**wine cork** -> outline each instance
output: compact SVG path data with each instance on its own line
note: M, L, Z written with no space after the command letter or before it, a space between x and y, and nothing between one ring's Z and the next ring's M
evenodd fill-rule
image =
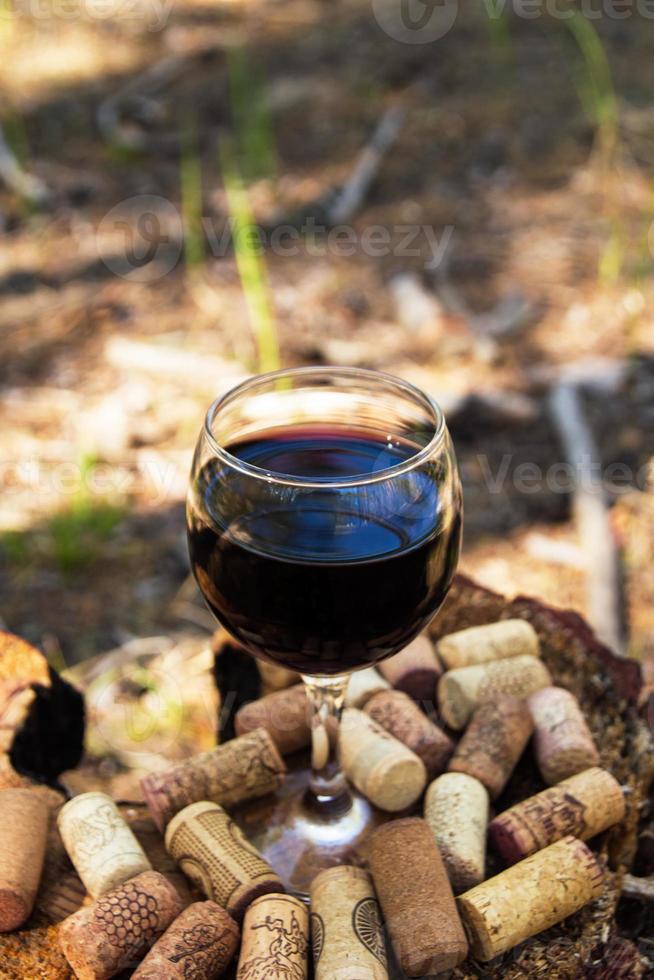
M239 927L224 909L210 901L193 903L184 910L156 943L133 975L133 980L211 980L222 975L233 958L238 947L240 936Z
M292 753L306 747L311 741L308 700L304 683L274 692L244 706L236 713L235 726L237 735L241 736L261 728L267 730L282 755Z
M468 947L445 868L431 831L424 819L406 818L383 824L372 836L370 846L370 867L386 925L399 965L409 977L421 977L451 970L465 959Z
M599 755L592 736L576 698L567 690L557 687L547 687L529 697L528 704L535 724L534 748L536 759L544 781L551 785L598 764Z
M448 726L456 730L464 728L477 706L485 701L492 700L501 694L510 694L519 698L525 698L541 688L551 685L551 677L548 670L540 660L530 655L524 655L456 669L446 672L440 680L438 690L440 714Z
M376 668L372 667L353 672L350 676L346 690L345 701L346 707L363 708L369 699L375 694L385 690L390 690L391 686L379 672Z
M286 772L286 767L269 733L262 728L196 756L165 771L149 775L140 782L149 810L158 828L162 831L173 816L191 803L208 801L227 806L272 793L282 785Z
M0 791L0 810L2 817L0 824L0 932L12 931L22 925L31 913L43 868L50 811L44 799L29 789L12 788Z
M489 840L508 864L512 864L546 847L568 835L572 835L582 840L588 840L622 820L625 815L625 799L620 785L611 774L600 768L595 767L573 776L519 803L497 816L489 825Z
M365 711L378 724L414 752L424 763L429 778L432 779L444 771L454 750L454 745L450 738L429 719L408 695L400 691L392 690L375 694L366 704Z
M62 840L70 858L89 894L95 898L152 867L144 851L110 797L101 792L88 792L75 797L64 806L58 815L57 824Z
M423 762L416 755L363 712L352 708L344 710L340 730L340 750L343 769L350 780L359 791L376 806L388 812L398 812L413 804L420 796L427 782L427 773Z
M477 779L464 773L450 772L442 775L429 786L425 799L424 816L433 834L455 895L465 891L484 880L486 849L486 836L489 812L489 797L486 789Z
M602 893L603 872L594 855L584 843L571 836L567 836L472 889L459 897L458 902L469 937L473 954L482 961L488 961L568 917Z
M59 927L59 944L78 980L107 980L122 970L135 965L182 911L182 903L176 891L164 876L154 871L147 871L102 896L91 905L80 910L62 922Z
M294 980L306 980L308 973L309 918L307 906L296 898L283 894L270 894L262 897L253 902L247 910L243 924L242 942L237 974L237 980L257 980L265 978L288 978Z
M540 656L540 646L537 633L529 622L521 619L509 619L494 623L470 627L445 636L438 641L436 649L447 670L516 656L529 655L536 657Z
M379 671L391 686L406 693L415 700L429 702L433 701L437 682L441 674L441 669L433 645L425 634L420 634L407 646L397 654L379 664Z
M279 878L224 810L217 804L202 801L191 805L176 815L167 827L165 838L166 848L185 874L198 885L207 897L222 906L239 923L247 906L260 895L272 892L283 892L284 888Z
M311 887L311 929L315 980L388 980L388 962L381 913L370 875L360 867L338 866L323 870L314 880Z
M449 765L449 771L465 773L478 779L486 788L493 800L501 794L528 742L533 729L532 718L526 703L510 695L499 695L496 700L483 703L477 708L463 737L459 743Z

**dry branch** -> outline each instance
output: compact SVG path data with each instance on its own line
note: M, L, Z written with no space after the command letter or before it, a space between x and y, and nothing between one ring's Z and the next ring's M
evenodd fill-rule
M120 337L114 337L108 341L105 347L105 357L112 366L129 370L140 370L151 375L183 379L192 379L194 384L207 384L216 395L246 378L246 372L240 364L212 355L201 354L180 348L169 347L147 342L135 341Z
M621 606L618 555L608 515L603 488L596 475L601 471L601 458L592 433L586 420L577 385L565 382L553 386L549 398L549 410L564 450L567 461L573 467L575 484L573 509L586 566L588 616L600 639L617 652L624 652L624 639L621 626Z
M0 127L0 177L7 187L23 199L37 206L41 206L47 203L51 197L51 192L47 185L37 177L25 171L21 166L7 142L1 126Z
M622 887L622 893L623 897L649 902L654 902L654 876L646 877L640 877L629 874L624 875Z
M349 179L338 194L335 201L328 210L328 222L333 225L349 221L360 208L372 183L376 177L384 157L397 138L405 119L406 112L403 106L395 104L386 109L371 138L359 156Z
M612 394L617 392L624 382L628 369L628 364L626 360L598 356L579 359L564 365L541 364L526 371L526 379L535 386L548 386L558 384L579 385L586 390L601 394Z
M479 338L500 339L517 333L527 326L536 313L536 307L528 298L518 291L506 295L500 298L496 305L485 313L477 314L471 310L465 298L454 284L449 274L449 254L447 252L436 268L436 275L438 294L448 312L458 316L466 321L472 334Z
M191 58L215 49L215 44L208 44L187 55L168 55L135 76L126 84L100 103L96 116L99 130L107 142L117 144L133 150L152 148L153 141L160 143L177 143L180 136L176 133L160 133L154 138L152 133L140 130L123 118L123 112L129 107L137 110L137 115L146 121L156 122L162 114L160 104L154 97L163 87L178 79L191 63Z

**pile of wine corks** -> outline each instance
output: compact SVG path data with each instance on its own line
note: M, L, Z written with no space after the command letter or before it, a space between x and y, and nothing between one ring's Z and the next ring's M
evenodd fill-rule
M204 897L204 901L185 903L170 879L153 867L144 849L112 799L100 791L84 793L55 808L57 832L87 893L87 904L60 922L57 941L75 976L84 980L103 980L135 967L137 977L193 978L203 980L220 976L237 954L248 956L261 937L257 927L252 926L250 941L241 943L241 927L255 905L264 923L292 905L289 924L293 929L300 920L306 955L308 912L287 896L279 878L236 827L223 806L271 793L283 783L287 769L268 733L263 728L144 780L143 790L153 819L163 836L168 853ZM32 787L0 790L0 932L8 932L22 927L32 912L42 873L53 808L44 791Z
M598 752L576 697L555 684L541 657L539 638L531 623L516 617L442 636L435 648L424 634L398 655L355 678L346 701L341 732L341 760L351 783L378 808L395 817L373 834L365 869L337 868L318 876L311 895L314 954L318 978L338 976L337 970L352 966L352 976L387 977L384 952L373 964L351 927L355 897L364 879L369 903L377 899L381 925L373 946L380 951L388 941L401 970L410 978L436 974L455 968L470 955L486 963L577 912L602 894L605 870L586 842L625 818L624 794L616 779L599 765ZM234 727L242 735L263 726L284 755L310 744L306 696L300 684L264 697L238 711ZM545 789L504 810L499 803L521 758L531 751ZM334 910L325 910L327 893Z
M604 867L585 842L625 818L624 793L613 775L599 767L598 751L577 700L570 692L554 685L548 670L541 660L539 639L531 624L520 618L467 628L439 638L435 651L444 669L436 689L439 717L459 739L445 771L429 785L424 801L424 818L430 827L449 876L472 955L485 963L572 915L603 892ZM496 813L497 803L529 745L546 789ZM487 878L486 842L507 868Z
M362 671L348 693L341 737L342 761L352 784L390 819L373 833L359 866L342 865L319 873L312 885L309 907L286 893L282 881L229 817L234 804L275 793L287 777L284 758L310 744L306 697L300 685L284 688L239 709L234 740L143 780L143 795L169 855L194 887L199 900L183 899L169 879L155 868L113 801L102 793L84 793L59 809L56 827L88 894L87 904L59 924L58 943L77 978L104 980L130 968L136 978L234 977L249 980L278 976L322 980L396 980L396 964L406 977L434 976L458 968L469 956L486 963L579 911L603 892L604 868L587 843L624 817L622 787L599 763L598 752L575 696L554 684L541 659L537 634L525 620L506 620L442 637L435 648L424 635L377 670ZM29 915L39 883L50 812L29 789L4 790L0 846L0 929L17 929ZM516 765L530 752L543 780L538 792L503 807Z
M288 921L288 927L300 930L305 955L308 947L308 911L294 899L285 895L282 882L233 822L225 807L274 792L283 783L287 769L268 732L262 728L143 780L142 787L152 819L164 838L166 850L205 900L185 904L169 878L153 869L139 842L111 799L101 793L86 793L73 798L58 813L57 824L63 842L92 902L60 923L59 944L76 976L84 980L106 980L131 967L136 978L187 978L206 980L222 975L240 950L240 958L258 958L266 922ZM239 976L248 977L248 971L239 967Z

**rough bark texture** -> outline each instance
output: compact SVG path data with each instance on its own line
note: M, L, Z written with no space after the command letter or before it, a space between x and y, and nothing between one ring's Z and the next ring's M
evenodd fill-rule
M82 756L85 721L84 700L79 692L55 673L41 652L13 634L0 631L0 751L4 757L4 770L8 767L18 773L40 782L54 783L62 771L77 766Z

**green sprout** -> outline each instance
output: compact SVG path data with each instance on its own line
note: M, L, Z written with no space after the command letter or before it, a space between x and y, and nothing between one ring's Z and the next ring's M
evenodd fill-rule
M233 237L236 262L258 350L258 365L260 371L277 370L280 366L280 354L276 322L259 232L252 215L247 192L237 166L235 153L232 145L226 136L221 141L220 161Z
M514 68L514 52L506 6L503 0L485 0L488 34L494 58L505 80L509 80Z
M204 265L205 257L205 247L202 223L202 181L201 164L197 142L197 137L194 124L187 128L182 141L180 172L181 188L181 205L184 228L184 253L187 272L192 274Z
M260 70L245 46L228 48L228 69L230 100L236 141L236 153L240 170L247 182L276 175L276 159L272 121Z
M606 171L615 166L619 147L619 115L616 91L610 65L601 39L594 25L579 11L571 7L564 22L575 41L583 58L585 71L577 86L579 97L586 114L595 127L600 166ZM598 274L600 282L607 286L617 283L622 273L626 258L626 237L623 220L613 207L608 206L610 231L599 261Z
M578 86L578 93L585 112L596 128L599 144L600 155L604 163L608 164L612 161L618 145L618 103L610 65L602 42L593 24L578 10L570 8L564 22L576 42L584 60L585 74Z

